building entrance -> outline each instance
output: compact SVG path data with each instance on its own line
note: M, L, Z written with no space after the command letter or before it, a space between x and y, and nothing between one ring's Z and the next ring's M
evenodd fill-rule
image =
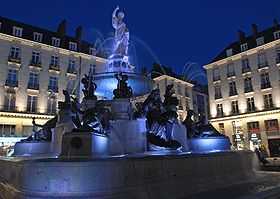
M280 157L280 138L276 139L269 139L268 142L270 154L271 157L276 157L276 156Z

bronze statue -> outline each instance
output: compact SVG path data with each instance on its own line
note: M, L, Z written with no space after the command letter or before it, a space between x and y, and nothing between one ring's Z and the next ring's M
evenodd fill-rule
M113 91L114 97L114 99L125 98L131 98L133 95L132 89L129 85L128 87L127 79L128 81L128 76L121 73L117 74L115 76L118 81L117 87L118 88Z

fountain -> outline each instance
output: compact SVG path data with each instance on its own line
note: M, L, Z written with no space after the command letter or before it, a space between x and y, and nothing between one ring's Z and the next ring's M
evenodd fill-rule
M253 176L252 163L252 153L246 152L231 152L229 138L220 134L212 127L193 122L191 111L183 124L177 119L177 112L178 100L174 93L173 85L168 85L163 102L160 97L160 91L156 89L152 90L144 102L134 104L130 98L144 91L137 91L137 86L131 86L130 82L137 81L136 85L144 84L149 85L150 80L138 74L136 79L128 60L127 52L129 37L128 29L122 21L124 14L117 8L113 13L113 26L116 30L116 46L113 54L108 60L108 74L114 77L117 83L113 91L111 88L110 99L98 99L95 93L98 89L100 81L91 74L85 75L82 80L84 97L82 101L71 97L67 91L63 92L65 96L64 102L59 102L59 114L44 125L38 125L34 119L32 125L41 127L40 131L35 131L26 139L16 143L13 157L0 158L0 197L5 198L131 198L139 199L148 198L182 198L192 193L223 186L228 183L237 183ZM103 74L103 79L109 77Z

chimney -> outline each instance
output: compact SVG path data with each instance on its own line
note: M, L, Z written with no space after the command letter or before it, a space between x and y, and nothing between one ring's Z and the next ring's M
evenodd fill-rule
M279 24L277 19L275 18L274 17L273 24L275 28L278 28L279 26Z
M243 31L239 30L238 31L238 38L240 42L244 41L245 39L245 33Z
M82 35L82 26L79 26L76 28L75 37L77 41L81 41Z
M65 19L58 25L57 32L60 36L64 36L66 33L66 20Z
M256 37L258 33L258 28L256 24L252 24L252 32L253 36L255 36Z

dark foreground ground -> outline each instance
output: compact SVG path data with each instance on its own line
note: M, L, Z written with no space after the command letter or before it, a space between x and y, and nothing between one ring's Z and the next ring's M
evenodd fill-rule
M257 173L257 178L249 182L244 183L235 185L228 186L223 188L204 192L190 196L184 199L280 199L280 172L274 172L262 171Z

